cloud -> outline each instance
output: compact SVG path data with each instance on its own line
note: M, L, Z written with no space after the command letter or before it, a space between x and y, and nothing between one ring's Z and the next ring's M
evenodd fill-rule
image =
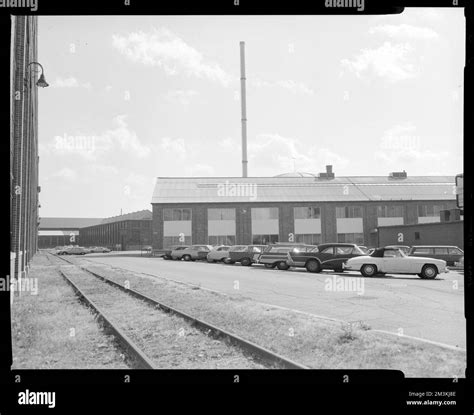
M224 151L229 152L240 151L241 149L241 145L240 141L238 142L231 137L227 137L219 141L218 144L219 148L223 150Z
M438 38L439 36L435 31L429 28L416 26L405 24L395 25L387 24L373 27L369 31L370 34L381 34L386 35L392 38L399 39L424 39L429 40Z
M161 149L166 152L175 157L183 158L187 158L187 148L186 144L184 140L180 138L176 139L173 139L169 137L163 137L161 141Z
M290 92L295 94L308 95L314 95L314 91L308 86L305 83L292 80L269 81L265 81L258 78L250 78L249 82L251 86L258 88L266 87L271 88L279 87L284 89Z
M121 53L133 62L137 62L147 65L160 67L169 75L174 75L184 73L186 76L206 79L228 86L232 79L218 64L207 60L198 50L189 45L182 39L166 28L160 28L148 33L142 31L134 32L124 35L112 35L113 46Z
M50 178L59 178L68 181L75 181L78 177L78 176L76 171L67 167L65 167L50 176Z
M191 101L194 97L198 95L198 92L194 90L176 90L174 91L170 91L166 94L165 98L170 101L172 102L176 102L180 104L185 106L189 105Z
M143 158L147 157L151 151L149 147L141 143L134 131L130 130L126 121L126 116L121 115L114 118L113 121L115 128L110 129L100 134L87 134L81 133L73 134L65 133L61 136L55 136L53 142L48 144L48 149L53 153L57 155L77 155L89 160L96 160L105 155L117 150L122 151L128 155Z
M367 73L372 73L379 77L386 79L391 82L403 81L414 77L419 73L415 66L411 61L410 53L413 52L413 47L409 43L392 45L390 42L386 42L377 49L362 49L357 57L352 60L348 59L341 60L342 67L347 70L354 73L359 77Z
M348 160L344 157L327 148L323 148L316 146L309 147L305 145L299 140L294 138L282 136L278 134L259 134L256 139L249 143L248 152L249 161L254 161L251 165L253 171L258 171L258 174L267 175L275 175L296 170L302 172L316 173L324 170L325 165L330 164L342 168L348 164Z
M124 195L131 199L136 200L146 200L153 191L154 185L156 180L154 176L147 176L139 174L133 173L129 173L124 181L124 185L123 189Z
M80 88L91 89L92 87L90 83L89 82L83 83L78 81L75 77L71 77L65 78L57 77L55 81L51 84L52 87L59 88Z
M191 176L213 176L215 172L214 168L211 166L207 164L198 163L193 166L190 167L189 172Z

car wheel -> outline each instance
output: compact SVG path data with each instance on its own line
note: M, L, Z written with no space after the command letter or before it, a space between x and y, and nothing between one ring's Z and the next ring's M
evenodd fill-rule
M286 262L285 261L281 261L277 263L277 268L280 270L288 270L290 268Z
M425 265L424 265L420 274L417 274L423 279L435 279L438 273L437 267L433 265L429 264Z
M189 255L185 255L181 258L185 261L189 261L191 260L191 256Z
M311 260L307 262L305 267L308 272L316 273L320 273L322 269L320 262L316 260Z
M250 258L244 258L240 261L242 266L251 266L252 262L251 262Z
M364 264L361 268L360 273L365 277L372 277L377 274L377 267L373 264Z
M264 264L265 268L269 269L273 269L274 268L274 264Z
M235 264L235 262L227 258L225 260L224 258L224 263L228 265L229 265Z

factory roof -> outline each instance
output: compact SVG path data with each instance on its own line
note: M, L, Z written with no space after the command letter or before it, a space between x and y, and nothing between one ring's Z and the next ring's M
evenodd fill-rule
M151 220L152 218L152 212L149 210L140 210L142 211L131 212L131 213L115 216L103 219L100 224L105 224L119 222L129 220Z
M41 217L40 220L39 229L79 229L84 227L91 226L95 225L99 223L104 219L100 218L82 218L60 217Z
M327 178L311 177L291 177L218 177L214 178L206 177L161 177L157 178L151 204L222 203L257 202L333 202L364 201L455 200L454 188L455 184L455 176L410 176L403 178L395 178L388 176L360 176Z

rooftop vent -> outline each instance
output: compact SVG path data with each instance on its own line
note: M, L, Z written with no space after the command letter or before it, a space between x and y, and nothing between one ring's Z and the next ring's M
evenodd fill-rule
M389 178L394 179L405 179L407 178L407 174L405 170L401 171L403 172L392 172L389 174Z
M333 165L327 165L326 168L326 172L319 173L318 177L322 179L334 179L335 177L335 175L332 170Z

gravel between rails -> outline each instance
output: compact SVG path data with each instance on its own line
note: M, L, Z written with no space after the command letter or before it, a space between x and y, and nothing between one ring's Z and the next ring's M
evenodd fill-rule
M65 265L60 268L69 279L73 282L112 319L160 369L262 369L266 368L252 357L235 347L210 337L192 327L183 319L156 309L143 301L132 297L110 286L84 271L72 266Z

